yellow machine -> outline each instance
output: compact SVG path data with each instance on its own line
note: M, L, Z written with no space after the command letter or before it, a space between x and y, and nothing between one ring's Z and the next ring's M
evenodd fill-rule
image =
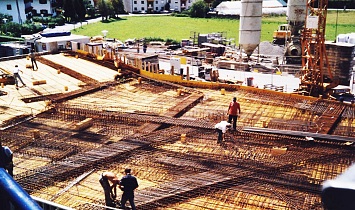
M285 44L285 42L290 40L291 36L291 32L290 27L288 24L282 24L281 26L280 24L278 30L274 31L273 34L273 43L276 44Z

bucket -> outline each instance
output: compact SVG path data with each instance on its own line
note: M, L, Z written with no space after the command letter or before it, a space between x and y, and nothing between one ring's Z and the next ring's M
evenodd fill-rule
M33 135L33 139L37 139L40 138L40 131L36 129L34 130L32 130Z
M181 142L184 143L186 142L186 134L181 134Z
M221 90L221 95L225 95L225 89L223 87Z
M267 128L267 124L265 120L263 121L262 122L262 126L263 128Z
M181 89L177 89L177 95L180 96L182 92L182 90Z

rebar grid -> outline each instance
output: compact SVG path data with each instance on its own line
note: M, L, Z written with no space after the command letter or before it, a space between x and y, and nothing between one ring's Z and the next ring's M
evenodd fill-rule
M73 106L77 105L86 106L87 109L98 110L115 111L138 112L152 113L157 114L161 114L165 113L167 109L176 105L180 100L176 92L176 89L167 89L167 87L155 87L149 84L144 83L138 85L136 81L125 84L121 84L117 86L102 90L92 94L89 96L85 96L74 99L66 103ZM142 99L142 95L147 96Z
M184 96L176 96L174 90L155 89L144 83L145 91L138 89L139 85L124 84L119 86L119 91L112 88L100 91L93 97L82 97L73 102L57 105L51 110L26 123L3 132L1 138L15 148L15 166L19 162L21 172L16 174L15 179L31 194L79 209L104 209L96 205L104 205L103 192L98 182L100 173L107 169L121 175L125 167L133 168L133 173L138 177L140 185L136 192L136 202L139 209L236 209L240 208L253 209L321 209L319 193L320 186L325 179L333 178L346 169L354 161L353 147L346 147L341 144L316 141L309 142L301 138L274 134L243 132L228 133L224 142L218 145L213 125L226 116L226 106L235 93L241 103L243 112L249 113L256 122L252 124L261 126L260 122L272 118L281 121L296 115L294 126L301 125L305 122L313 122L316 115L341 114L342 105L308 101L278 96L273 101L272 96L242 91L222 95L214 91L205 91L205 97L198 105L194 106L199 95L193 92L189 93ZM160 98L152 100L141 109L139 105L142 100L134 97L149 92L162 95L167 92L167 103ZM93 125L84 131L73 131L67 127L90 117L93 117ZM96 169L95 173L87 177L59 196L58 192L68 186L72 180L90 169ZM128 104L116 105L117 101L107 103L117 97L121 97ZM284 154L272 154L274 147L287 149ZM172 118L183 109L186 113L184 119ZM40 138L34 138L33 129L40 129ZM247 116L245 120L241 117L239 126L251 119ZM36 163L38 157L45 159L44 163ZM24 160L26 156L36 157L35 160ZM24 166L28 163L30 167L27 171ZM140 132L144 126L146 132ZM186 134L184 141L181 134ZM97 104L101 99L103 104ZM271 110L267 111L268 105Z

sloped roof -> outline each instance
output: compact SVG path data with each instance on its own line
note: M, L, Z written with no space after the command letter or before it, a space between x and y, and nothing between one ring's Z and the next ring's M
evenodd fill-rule
M222 2L217 6L215 10L217 11L219 15L240 15L241 9L241 1L225 1L223 2ZM263 0L262 8L263 14L274 13L282 14L281 13L286 13L286 7L287 5L285 1L281 0Z

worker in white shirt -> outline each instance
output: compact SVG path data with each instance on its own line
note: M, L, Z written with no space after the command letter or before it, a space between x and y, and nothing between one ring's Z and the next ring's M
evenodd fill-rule
M15 65L15 68L13 70L13 74L15 82L16 88L17 90L18 88L18 83L17 79L19 79L23 85L24 86L26 86L19 74L19 72L22 72L23 74L23 71L19 69L18 65Z
M224 135L226 132L231 126L231 124L226 121L222 121L218 123L215 126L216 131L218 134L218 139L217 143L222 143L223 139L224 139Z

